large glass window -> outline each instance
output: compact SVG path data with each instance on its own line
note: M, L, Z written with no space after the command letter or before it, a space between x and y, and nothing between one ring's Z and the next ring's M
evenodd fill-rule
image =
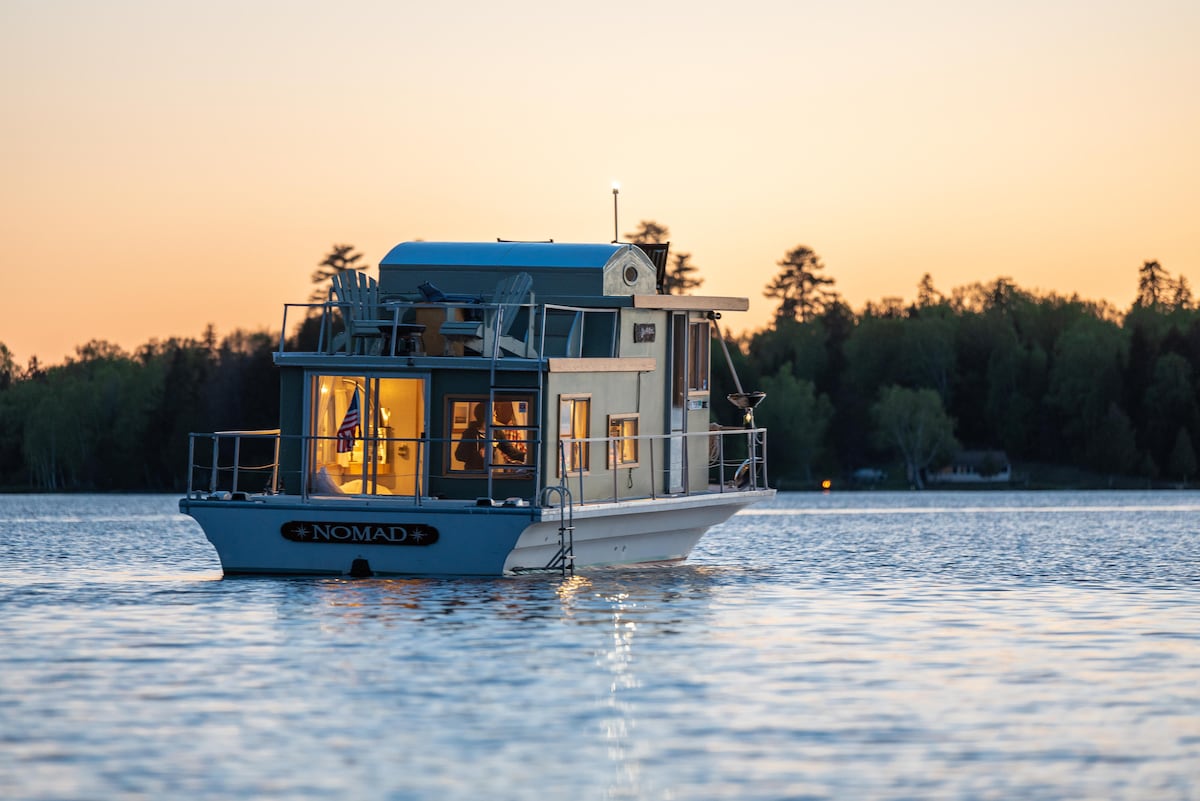
M608 437L609 437L607 462L609 467L634 467L638 465L638 440L639 416L635 414L624 414L620 415L610 415L608 419Z
M485 474L489 465L494 473L501 473L508 477L532 476L535 436L533 398L528 395L502 395L496 397L488 414L489 398L485 396L447 396L447 452L445 460L447 474Z
M419 491L422 455L420 437L424 427L424 381L420 379L383 379L364 376L320 375L313 377L309 431L311 436L309 489L316 494L412 494Z
M560 399L559 412L559 436L564 446L563 453L567 473L586 473L589 468L589 443L577 441L590 437L590 412L591 400L589 395L561 395ZM560 461L557 469L561 472L562 466Z

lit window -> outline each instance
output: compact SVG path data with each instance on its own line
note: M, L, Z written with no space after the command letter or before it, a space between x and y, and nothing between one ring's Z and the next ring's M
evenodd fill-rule
M575 396L560 396L559 423L559 436L564 445L563 454L567 473L583 473L589 470L589 443L576 441L589 438L590 434L590 396L579 395ZM558 467L561 473L562 465L561 461Z
M638 434L639 421L637 414L611 415L608 419L608 467L635 467L638 463L638 442L636 438Z
M488 439L487 410L489 398L482 396L447 397L447 410L446 419L448 450L446 461L448 474L483 474L489 466L495 474L529 475L533 464L533 450L530 446L532 429L531 422L533 405L531 396L496 397L493 405L491 419L491 440Z
M309 484L311 491L332 494L413 493L417 491L417 480L422 471L421 433L425 425L425 384L423 379L383 379L360 375L317 375L312 378L309 420Z

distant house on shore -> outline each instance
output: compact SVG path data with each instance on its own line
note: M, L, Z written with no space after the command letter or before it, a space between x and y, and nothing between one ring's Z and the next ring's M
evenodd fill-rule
M860 468L853 471L851 477L854 482L860 484L876 484L882 482L886 477L886 472L880 469L874 468Z
M1011 465L1004 451L994 450L968 450L957 453L949 464L939 470L930 472L927 478L930 483L1005 483L1011 481L1012 474Z

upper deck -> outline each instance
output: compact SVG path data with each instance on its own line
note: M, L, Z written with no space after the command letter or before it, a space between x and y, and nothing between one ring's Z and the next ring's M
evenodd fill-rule
M277 362L317 364L326 356L417 359L450 357L519 360L543 363L551 359L611 359L633 354L622 353L621 310L630 309L688 312L746 311L746 298L661 295L662 271L638 245L509 242L479 243L408 242L395 246L380 263L378 281L357 273L335 276L328 301L318 304L287 304ZM299 319L302 333L289 341L286 335ZM469 360L455 366L470 369Z

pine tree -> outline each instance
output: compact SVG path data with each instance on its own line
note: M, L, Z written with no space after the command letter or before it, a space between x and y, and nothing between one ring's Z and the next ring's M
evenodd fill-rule
M362 253L354 253L354 246L343 244L335 244L329 254L319 263L318 267L312 274L311 279L313 283L318 285L310 297L310 303L320 303L326 300L328 296L328 289L324 284L336 274L350 270L363 270L368 265L356 263L362 258Z
M800 245L790 251L778 264L782 269L763 294L767 297L780 299L780 305L775 317L782 319L798 319L802 322L808 322L820 314L837 296L831 288L835 279L821 274L824 267L819 258L810 248Z
M695 265L690 263L691 253L679 253L674 256L673 264L667 270L664 283L664 289L667 294L685 294L690 290L698 287L703 283L703 279L692 275L699 270Z
M1171 281L1168 272L1156 261L1146 261L1139 270L1138 293L1134 306L1157 307L1166 300Z

